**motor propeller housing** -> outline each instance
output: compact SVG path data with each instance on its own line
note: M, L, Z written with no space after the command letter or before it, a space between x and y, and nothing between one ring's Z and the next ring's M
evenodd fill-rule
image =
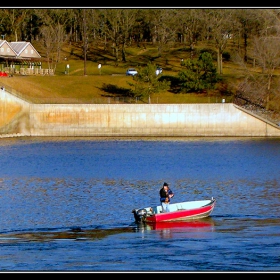
M147 214L147 210L143 208L144 209L136 209L132 210L132 212L134 215L135 221L139 223L144 222L145 222L145 221Z

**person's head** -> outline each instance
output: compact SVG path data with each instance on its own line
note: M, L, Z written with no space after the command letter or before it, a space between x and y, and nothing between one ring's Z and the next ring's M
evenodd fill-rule
M169 189L168 183L164 182L163 187L166 191L167 190Z

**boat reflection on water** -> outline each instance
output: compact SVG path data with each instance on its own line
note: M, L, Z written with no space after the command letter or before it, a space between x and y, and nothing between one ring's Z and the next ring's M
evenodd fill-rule
M164 238L172 238L174 233L187 233L189 238L190 237L197 237L199 233L213 232L215 229L215 224L214 220L210 217L209 217L201 219L188 221L158 222L160 223L146 223L138 224L137 226L137 230L142 232L151 230L155 230L159 232L161 237Z

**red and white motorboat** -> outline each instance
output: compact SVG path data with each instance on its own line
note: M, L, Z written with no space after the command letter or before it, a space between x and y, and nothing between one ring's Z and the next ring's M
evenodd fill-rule
M213 211L215 206L216 200L212 197L211 199L192 201L181 202L177 203L173 203L169 205L170 212L162 212L162 206L148 207L136 209L133 209L132 212L134 214L135 222L140 223L145 222L150 223L167 222L182 221L198 219L204 218L209 216Z

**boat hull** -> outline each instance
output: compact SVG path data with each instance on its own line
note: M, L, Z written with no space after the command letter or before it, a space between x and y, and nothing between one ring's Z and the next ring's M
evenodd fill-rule
M196 201L185 202L169 204L170 212L162 212L162 207L160 206L152 207L148 207L140 209L134 209L132 212L134 213L135 221L138 222L156 223L165 222L184 221L200 219L207 217L211 214L214 209L216 201L213 197L212 199Z

